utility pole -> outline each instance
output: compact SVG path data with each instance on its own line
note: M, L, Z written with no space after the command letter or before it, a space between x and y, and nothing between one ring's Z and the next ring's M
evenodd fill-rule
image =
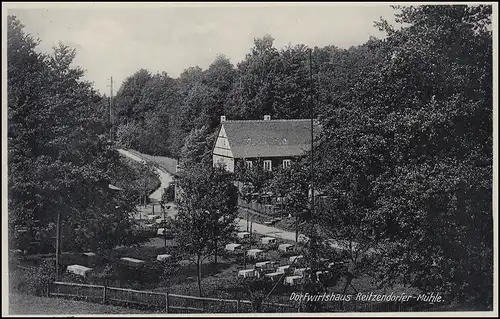
M298 251L298 234L299 230L297 229L299 229L298 224L299 226L298 219L298 214L296 214L295 219L295 242L296 242L295 246L295 250Z
M59 280L60 256L60 232L61 214L59 208L57 212L56 232L56 263L55 267L56 275L55 273L56 281Z
M110 130L109 135L110 133L110 140L112 140L112 110L113 92L113 77L111 77L110 80L110 93L109 110L109 116Z
M314 198L314 106L312 93L313 89L312 60L312 49L309 49L309 55L310 87L310 108L311 124L310 122L311 128L311 184L311 214L310 219L314 214L315 207Z
M311 123L310 121L311 131L311 162L310 166L311 199L309 217L308 223L310 223L309 246L311 253L311 257L315 259L317 255L316 239L314 219L315 215L315 205L314 182L315 177L314 172L314 112L313 89L312 59L312 50L313 49L309 48L309 59L310 91L309 95L310 111ZM311 269L313 269L314 264L317 260L311 260Z
M251 221L250 228L250 249L252 249L253 239L253 221Z

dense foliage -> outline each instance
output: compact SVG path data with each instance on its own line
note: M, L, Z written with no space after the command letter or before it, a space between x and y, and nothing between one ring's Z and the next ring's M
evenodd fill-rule
M28 251L32 242L54 245L56 217L60 213L63 239L63 249L109 249L118 245L136 242L132 229L133 223L129 216L135 209L135 201L122 192L114 192L108 187L117 167L122 165L118 153L110 148L107 142L107 123L102 119L103 101L87 82L80 80L84 73L82 69L71 67L76 52L63 45L56 46L51 56L36 52L38 41L23 31L23 25L15 16L8 16L7 74L8 100L9 239L12 248Z
M360 243L359 249L377 245L382 255L375 271L382 283L404 282L427 291L442 292L450 300L471 301L491 306L493 281L492 166L492 39L490 30L491 6L451 6L401 7L396 20L407 25L397 30L383 20L377 25L388 34L386 39L370 49L376 58L368 65L358 63L360 74L349 74L356 79L334 98L331 105L320 116L326 130L316 159L321 165L318 181L334 200L323 211L322 221L327 221L332 237Z

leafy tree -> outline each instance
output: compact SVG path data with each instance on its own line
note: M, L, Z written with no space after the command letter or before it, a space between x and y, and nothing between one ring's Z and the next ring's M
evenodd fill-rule
M274 117L282 119L289 119L310 118L310 114L308 105L309 97L309 57L307 49L304 45L298 45L293 47L290 45L280 51L276 69L276 77L273 84L273 93L274 99L272 107Z
M304 213L309 207L310 177L306 160L301 161L294 161L290 167L284 169L282 168L275 172L273 177L270 181L266 188L275 195L281 197L286 204L285 210L295 217L302 219Z
M491 100L491 32L488 28L491 22L491 6L435 6L401 7L396 15L397 22L407 24L397 30L384 21L378 24L389 36L379 44L375 68L371 68L340 98L333 99L332 108L324 113L325 136L319 161L323 160L322 173L328 193L337 200L338 211L333 209L329 214L337 214L337 220L344 214L366 239L373 233L373 240L384 240L385 244L380 248L379 271L386 283L404 282L425 290L441 291L450 300L464 301L473 300L490 308L492 280L492 250L491 179L492 173Z
M225 174L222 168L194 165L184 167L176 181L181 193L177 200L179 212L175 220L175 228L178 232L179 241L185 243L185 251L195 255L198 273L198 279L199 295L202 296L201 277L202 261L220 247L230 238L235 229L235 219L237 212L235 190L229 175Z
M219 55L204 73L203 79L203 83L212 89L211 93L212 95L211 99L212 103L208 104L204 112L207 118L205 125L207 125L209 132L213 132L220 123L220 116L224 114L225 106L229 93L232 88L233 83L236 77L236 71L228 58L223 55Z
M214 134L209 135L207 126L204 126L199 129L193 129L184 141L184 145L181 151L181 155L182 161L186 165L190 165L196 163L203 165L212 165L212 147L215 140Z
M238 63L237 68L238 79L234 83L233 89L228 100L228 105L225 113L232 118L241 119L261 119L263 114L274 115L272 106L274 101L273 90L275 71L279 57L279 53L277 49L273 47L274 37L267 35L263 37L254 39L254 46L251 51L242 62Z
M130 200L111 195L108 189L111 173L110 169L119 159L118 154L108 147L104 123L98 112L102 105L102 99L91 87L90 83L80 80L84 73L81 68L71 66L76 52L63 45L56 46L52 55L38 54L35 50L38 42L23 31L23 24L14 16L8 16L8 96L9 134L8 138L9 158L9 221L10 235L20 226L42 233L41 237L46 238L45 234L52 233L57 214L61 215L62 230L68 235L65 241L67 249L117 245L131 241L125 234L132 229L132 221L124 217L133 211ZM107 232L96 230L103 225L109 225ZM95 236L86 236L85 231L94 232ZM122 210L110 209L119 205ZM80 233L75 229L87 229Z
M129 122L125 124L121 124L118 128L116 132L116 144L124 148L140 150L142 149L141 144L141 137L145 129L134 122Z
M188 133L195 128L200 128L204 125L209 126L211 121L210 117L212 116L208 112L216 102L215 98L216 90L200 82L193 85L184 99L181 113L182 129Z
M143 164L135 161L122 155L119 162L114 164L111 169L113 173L112 184L122 189L122 192L135 203L143 200L145 195L148 195L159 187L161 184L158 173L154 167L150 163Z
M241 194L240 195L248 202L255 198L258 203L261 203L263 195L267 195L269 184L272 178L273 173L264 169L263 160L259 159L253 163L252 167L248 168L241 162L236 168L236 172L235 176L237 180L242 186L240 190Z
M116 108L117 116L120 123L126 123L131 120L139 118L142 116L143 110L139 103L142 96L142 91L151 79L151 73L145 69L140 69L131 76L125 79L117 93L115 98L113 107Z

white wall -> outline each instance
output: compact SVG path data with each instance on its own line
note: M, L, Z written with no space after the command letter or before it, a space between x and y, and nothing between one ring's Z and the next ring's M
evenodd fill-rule
M234 172L234 159L221 156L214 154L213 157L213 165L215 166L220 163L224 165L227 171L232 172Z
M220 163L224 164L226 168L229 172L234 172L234 160L233 156L227 136L223 124L217 138L213 152L213 164L214 166Z

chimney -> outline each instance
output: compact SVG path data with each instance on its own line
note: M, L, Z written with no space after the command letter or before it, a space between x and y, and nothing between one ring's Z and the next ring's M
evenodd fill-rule
M271 120L271 116L269 115L264 115L264 120L267 121Z
M220 117L220 122L225 122L226 120L226 115L225 117L224 115Z

